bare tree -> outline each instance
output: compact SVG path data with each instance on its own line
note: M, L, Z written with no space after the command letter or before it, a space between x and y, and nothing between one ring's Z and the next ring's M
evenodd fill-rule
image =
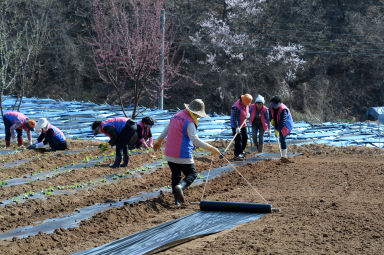
M136 117L138 104L140 99L143 95L150 95L148 96L156 99L161 87L158 81L159 65L159 52L161 44L160 19L161 11L164 6L164 0L147 0L133 1L123 0L119 1L113 0L108 0L102 3L100 0L94 0L93 4L94 12L94 17L92 27L94 35L87 43L92 48L94 61L100 78L107 84L112 86L118 95L121 108L125 116L127 115L124 109L122 97L125 88L129 85L130 90L132 91L134 108L132 115L133 120ZM174 39L171 27L168 23L163 56L165 60L165 75L164 84L165 90L172 85L171 80L178 76L182 76L179 71L183 59L177 55L177 50L173 49L172 46Z
M4 91L11 88L15 83L17 74L17 70L14 69L14 65L15 57L19 54L19 50L17 44L21 37L21 33L12 34L14 27L12 23L8 22L7 13L10 7L9 1L5 1L0 3L0 10L1 14L0 23L0 64L1 62L0 71L1 78L0 83L0 108L2 116L4 115L3 104L3 99Z
M17 78L18 84L14 87L17 98L13 108L19 111L25 92L29 90L29 86L32 82L35 71L38 64L38 58L43 48L47 41L48 29L48 14L51 4L51 0L40 0L40 8L36 14L31 2L26 3L29 15L27 20L25 22L21 32L22 36L22 40L17 41L19 50L19 54L17 56L16 63L18 66Z

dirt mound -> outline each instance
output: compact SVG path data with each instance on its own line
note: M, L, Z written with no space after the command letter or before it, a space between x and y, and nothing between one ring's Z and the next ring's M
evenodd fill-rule
M288 146L288 151L303 154L286 162L278 160L266 160L236 168L245 179L236 171L229 172L208 182L205 188L204 199L208 200L242 202L269 202L281 212L267 215L258 220L229 230L180 245L162 253L167 254L313 254L381 254L384 234L383 204L384 190L384 160L379 149L359 147L334 147L323 145L313 145L297 146ZM184 192L188 202L181 206L174 206L171 192L161 192L158 197L141 202L116 207L112 206L114 202L134 196L141 192L151 192L155 189L170 186L170 170L166 164L154 171L140 169L143 165L163 160L163 152L143 152L131 156L128 169L112 169L107 166L113 159L108 159L97 165L65 173L46 179L20 185L0 187L0 197L4 199L32 190L36 192L49 186L58 187L87 182L87 186L70 190L66 193L58 195L47 195L44 200L32 198L0 207L0 225L3 232L77 211L82 208L100 203L110 203L112 208L98 213L89 219L79 223L78 227L57 229L51 234L40 233L26 238L0 241L0 254L68 254L98 246L194 212L199 209L195 203L202 198L204 185L190 187ZM83 162L85 157L93 157L112 154L112 149L102 152L98 148L98 143L83 141L75 141L76 148L95 148L90 151L58 156L53 153L38 154L28 151L13 155L0 156L2 160L10 161L28 157L36 157L28 164L12 169L4 169L1 176L4 180L12 173L16 177L23 177L40 170L44 173L63 165ZM227 164L225 160L214 159L210 155L195 157L196 168L199 172ZM265 144L265 150L269 152L279 152L278 146ZM224 141L216 141L215 145L223 150L228 143ZM118 175L122 178L105 181L104 176ZM90 179L97 180L90 186Z

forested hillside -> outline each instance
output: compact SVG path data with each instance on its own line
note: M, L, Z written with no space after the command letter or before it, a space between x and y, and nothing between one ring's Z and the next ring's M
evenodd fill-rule
M315 121L363 119L367 107L384 105L383 61L384 53L382 49L384 36L384 0L355 1L345 0L281 0L277 1L261 0L213 0L209 1L193 0L171 0L166 2L166 21L173 24L175 35L175 45L180 49L179 58L183 58L182 73L191 79L177 78L173 87L166 92L165 107L170 108L180 107L194 98L202 98L206 103L208 111L228 114L233 103L242 93L250 93L255 97L260 93L268 99L275 94L280 94L293 113L295 117ZM92 52L85 42L94 33L91 28L93 11L91 0L35 0L29 1L5 0L0 3L2 15L2 31L9 31L8 45L20 40L18 46L28 50L28 43L40 35L44 40L39 41L40 48L36 47L33 60L9 61L9 72L25 73L16 77L16 86L6 86L3 74L2 82L5 94L21 94L20 83L25 81L23 96L49 97L70 100L82 100L103 103L116 103L117 98L113 89L103 84L97 73L92 57ZM132 92L128 88L123 94L124 104L132 104ZM144 97L138 104L148 106L155 106L156 102ZM35 31L31 20L40 23L40 32ZM16 68L21 63L30 68ZM34 31L34 36L24 37ZM2 60L2 75L5 66Z

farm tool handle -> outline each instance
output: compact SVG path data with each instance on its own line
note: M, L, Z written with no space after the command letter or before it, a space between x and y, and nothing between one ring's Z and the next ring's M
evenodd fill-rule
M281 146L279 139L279 137L276 137L277 142L279 147L280 155L280 157L282 157L282 153Z
M235 139L238 134L239 133L236 133L228 145L225 149L224 152L218 157L221 159L223 158L226 152ZM240 131L246 122L247 120L247 119L246 117L240 127Z

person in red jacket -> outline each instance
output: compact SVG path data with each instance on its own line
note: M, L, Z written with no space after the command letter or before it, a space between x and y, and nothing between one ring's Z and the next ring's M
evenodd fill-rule
M256 97L255 104L250 105L250 122L252 126L252 136L253 142L255 145L259 153L263 152L264 134L264 132L268 130L270 136L271 131L270 130L270 125L268 108L264 105L265 101L264 102L264 97L260 95L258 95L257 99Z
M251 104L253 97L249 94L243 94L233 105L231 109L231 116L230 121L233 135L236 136L235 141L234 160L243 160L244 156L243 152L247 145L248 136L247 133L246 125L247 120L250 116L249 111L249 105Z
M137 123L137 128L138 140L135 146L137 148L141 147L141 146L146 149L153 148L153 140L152 136L151 129L154 124L154 120L151 117L147 116L143 118L142 119L142 120Z
M134 147L137 142L138 137L136 132L137 128L136 123L128 118L122 117L118 117L110 119L103 121L94 121L92 125L92 129L95 136L98 134L103 133L110 138L108 143L112 146L116 146L116 154L114 163L109 166L113 168L122 167L127 167L129 159L128 148L132 146ZM122 151L123 153L123 163L120 165L122 158Z
M282 103L280 96L275 95L270 101L270 108L269 110L270 118L269 118L275 130L275 135L277 139L279 139L280 144L281 148L281 158L287 158L287 149L286 138L288 134L292 131L294 123L290 111L286 105Z
M32 138L31 131L33 131L36 124L36 122L32 119L30 119L25 115L19 112L8 112L3 115L3 120L5 128L5 138L6 148L10 147L10 145L11 137L14 141L15 137L15 129L17 133L17 138L18 146L23 146L22 131L22 130L26 130L27 135L30 145L32 144Z
M60 129L53 125L45 118L40 118L37 123L35 127L35 131L39 134L39 136L35 142L26 149L33 149L44 148L48 143L51 148L50 151L63 150L64 150L68 149L65 135L64 134Z

